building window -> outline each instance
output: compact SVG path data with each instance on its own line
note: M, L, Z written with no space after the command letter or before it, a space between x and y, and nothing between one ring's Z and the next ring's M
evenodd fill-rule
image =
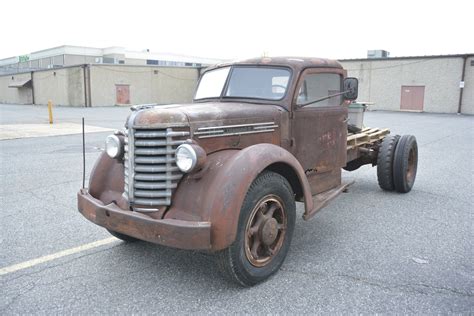
M119 64L125 64L125 61L123 60L119 60Z
M103 57L102 62L105 64L113 64L115 63L115 59L111 57Z
M193 63L185 63L185 66L192 67L193 65Z
M146 63L148 65L158 65L159 63L159 61L157 60L147 60Z

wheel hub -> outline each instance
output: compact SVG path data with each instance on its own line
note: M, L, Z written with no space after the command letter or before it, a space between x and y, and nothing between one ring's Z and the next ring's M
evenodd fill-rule
M276 219L275 218L271 218L266 220L265 221L261 227L260 232L260 236L263 243L267 246L271 245L275 241L278 234L278 223Z
M280 198L274 195L267 195L257 203L252 211L246 226L245 239L245 254L250 263L257 267L262 267L268 264L278 253L282 246L285 239L287 224L287 216Z

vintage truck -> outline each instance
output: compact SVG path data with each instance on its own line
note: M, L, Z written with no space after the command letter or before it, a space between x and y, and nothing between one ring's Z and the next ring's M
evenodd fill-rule
M367 163L376 166L379 185L384 190L406 193L412 189L417 171L417 144L414 136L391 136L388 129L367 128L348 132L348 103L358 97L358 80L346 77L345 71L337 61L315 58L271 58L266 57L218 65L206 69L200 79L191 104L133 106L123 129L106 138L106 148L92 170L88 187L78 191L78 209L87 219L107 229L113 235L125 241L143 240L176 248L208 251L214 254L224 275L241 285L250 286L265 280L279 269L287 255L295 226L295 201L304 202L304 220L310 219L331 200L344 191L350 183L342 182L341 169L352 171Z

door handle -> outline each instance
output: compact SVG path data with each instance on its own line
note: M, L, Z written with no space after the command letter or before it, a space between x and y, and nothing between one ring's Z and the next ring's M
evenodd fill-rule
M291 138L290 141L290 147L296 146L295 145L295 138Z

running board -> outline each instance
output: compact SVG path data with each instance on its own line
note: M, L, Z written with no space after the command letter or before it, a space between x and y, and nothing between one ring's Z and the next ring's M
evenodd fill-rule
M330 190L317 194L313 196L313 200L314 208L309 212L304 214L303 217L304 220L308 220L312 218L316 213L326 206L335 198L341 193L345 191L350 184L351 186L354 182L353 180L348 182L344 182L339 186Z

